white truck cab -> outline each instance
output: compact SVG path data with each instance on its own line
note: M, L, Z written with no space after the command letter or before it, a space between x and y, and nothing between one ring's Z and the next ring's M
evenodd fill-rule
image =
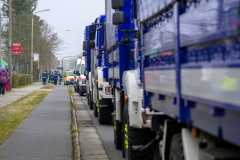
M85 57L80 57L82 58L78 58L75 66L74 77L74 86L75 92L79 93L80 96L83 96L86 91L86 77L84 76L85 66Z

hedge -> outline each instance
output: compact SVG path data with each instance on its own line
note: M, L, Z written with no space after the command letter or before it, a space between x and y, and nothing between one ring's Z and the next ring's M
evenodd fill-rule
M25 85L30 84L31 80L31 76L28 74L23 74L15 73L17 74L13 74L12 77L12 86L13 88L17 88L17 87Z

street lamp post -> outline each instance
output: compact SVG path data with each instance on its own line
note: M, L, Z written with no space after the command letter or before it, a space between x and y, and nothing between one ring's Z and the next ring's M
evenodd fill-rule
M12 36L12 8L11 4L12 6L11 0L9 0L9 54L8 63L9 77L10 77L9 84L9 89L11 92L12 88L12 44L11 40Z
M31 43L31 85L33 82L33 27L34 21L33 23L34 17L32 14L32 30ZM33 13L45 12L43 11L48 11L51 9L46 9L48 10L37 11L39 12L35 12Z

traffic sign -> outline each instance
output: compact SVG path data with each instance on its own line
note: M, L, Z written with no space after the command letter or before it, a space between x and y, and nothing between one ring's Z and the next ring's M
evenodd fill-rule
M12 46L12 54L15 55L21 55L21 43L13 43Z
M39 54L34 54L34 61L39 61Z

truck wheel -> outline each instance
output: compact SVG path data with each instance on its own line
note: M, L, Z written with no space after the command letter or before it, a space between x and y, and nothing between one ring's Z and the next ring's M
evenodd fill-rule
M77 85L76 91L77 89L77 93L79 93L79 87Z
M97 117L98 117L98 106L97 105L99 104L99 100L97 100L97 104L94 103L93 109L94 111L94 116Z
M118 120L116 120L116 102L114 97L114 111L113 115L114 131L114 140L115 148L118 149L122 149L122 123Z
M184 160L183 146L182 143L181 134L179 133L174 135L173 136L171 142L170 148L169 159L170 160Z
M90 110L93 110L93 100L92 102L91 98L89 98L90 102L90 106L89 104Z
M102 124L111 124L112 120L112 115L111 117L112 110L112 106L107 106L109 107L99 107L98 120L99 123Z
M124 113L123 117L124 121L124 140L125 158L127 160L153 160L154 158L154 145L149 146L148 148L143 151L136 151L132 149L132 146L137 145L145 145L149 142L154 138L154 133L149 129L137 129L130 126L129 125L129 117L127 109L127 107L124 107Z
M115 148L118 149L122 149L122 140L121 133L122 135L121 131L122 129L122 124L119 120L115 120L115 117L114 119L114 140Z
M79 91L79 95L82 96L84 96L84 91L83 93L80 89Z
M87 103L89 106L89 95L90 94L86 93Z

